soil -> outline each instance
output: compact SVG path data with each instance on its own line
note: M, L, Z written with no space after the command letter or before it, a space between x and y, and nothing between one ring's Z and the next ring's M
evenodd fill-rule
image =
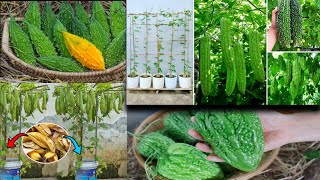
M138 77L138 75L136 74L129 74L128 77L133 78Z
M161 74L156 74L152 77L158 78L162 78L165 77Z
M152 76L148 75L141 75L140 77L144 78L148 78Z
M185 78L187 78L192 77L190 75L186 75ZM184 75L182 74L178 75L181 77L184 77Z
M175 78L176 76L177 75L172 75L171 79L172 78ZM169 75L166 75L167 78L170 78Z

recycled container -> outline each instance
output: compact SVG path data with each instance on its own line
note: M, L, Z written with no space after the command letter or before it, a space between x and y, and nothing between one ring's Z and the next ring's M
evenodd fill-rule
M83 159L82 163L80 168L76 170L75 180L97 180L97 176L96 173L98 166L98 162L93 160L94 159Z
M0 169L0 179L3 180L20 180L21 178L20 172L22 164L22 163L19 159L15 158L7 158L6 161L6 163L3 169Z

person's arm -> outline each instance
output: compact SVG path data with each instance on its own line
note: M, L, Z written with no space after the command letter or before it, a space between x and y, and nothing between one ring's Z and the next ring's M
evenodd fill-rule
M278 10L277 6L272 12L272 21L271 26L268 32L267 33L267 52L272 51L273 48L277 40L277 36L276 23L276 14Z

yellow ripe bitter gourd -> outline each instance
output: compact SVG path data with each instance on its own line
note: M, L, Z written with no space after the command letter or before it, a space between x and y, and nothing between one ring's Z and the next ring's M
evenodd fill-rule
M105 66L104 59L100 50L93 44L87 40L73 34L67 32L63 32L64 40L67 48L72 56L79 62L84 66L92 70L105 70Z

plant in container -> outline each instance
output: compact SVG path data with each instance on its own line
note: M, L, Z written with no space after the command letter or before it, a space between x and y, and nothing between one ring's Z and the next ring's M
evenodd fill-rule
M149 15L149 13L145 12L145 21L146 35L145 49L145 60L146 60L144 64L145 68L145 73L142 73L140 76L140 88L146 89L151 87L151 80L152 82L150 71L151 69L149 63L148 46L148 42L149 38L148 37L149 33L148 22L150 20Z
M182 54L185 57L181 59L184 65L183 68L183 72L179 74L179 87L184 88L190 88L191 86L191 74L189 70L191 68L189 64L190 63L189 60L187 52L188 52L188 41L187 37L189 33L189 23L191 19L192 13L191 15L191 11L188 10L184 11L184 19L183 19L180 21L184 28L184 32L186 32L180 36L180 41L181 39L180 45L184 47Z
M139 63L136 61L137 55L136 47L137 49L138 47L136 44L136 39L134 34L136 33L133 33L140 30L136 29L136 31L134 26L136 19L139 17L136 15L131 18L131 26L132 26L130 30L130 34L132 37L132 43L130 44L131 48L131 50L130 57L131 55L130 62L130 68L127 80L127 87L130 88L137 88L139 85L139 76L137 72L137 67Z
M172 17L172 19L169 23L168 26L171 26L171 34L170 51L170 59L168 63L169 67L169 72L165 77L165 85L167 89L172 89L176 88L177 82L177 76L175 72L176 72L174 63L173 52L174 33L175 20L174 17L176 17L172 14L168 13L168 17Z
M153 63L156 67L157 71L157 73L153 75L153 88L158 89L163 88L164 86L164 75L162 74L162 70L160 66L161 62L163 62L163 59L160 59L161 53L159 52L163 49L162 48L161 42L158 38L157 42L157 61ZM159 39L159 34L157 34L157 36ZM158 28L158 22L157 23L157 30ZM158 18L156 19L158 20Z
M14 154L18 154L18 158L6 158L6 155L9 151L7 144L8 132L13 131L18 129L21 134L22 126L22 121L26 121L26 117L33 115L34 111L38 109L42 113L43 110L46 110L48 100L47 85L36 86L32 83L27 83L15 85L12 85L8 83L0 83L0 146L0 179L21 179L20 174L25 172L25 169L30 167L30 162L27 161L25 157L20 154L21 143L17 142L19 148L14 148L10 147L14 152ZM23 115L22 110L24 109L25 113ZM9 130L9 122L11 127Z
M103 148L99 145L98 128L105 128L103 123L98 124L104 117L109 116L109 113L114 110L116 112L122 111L124 101L123 88L122 86L113 86L108 83L101 83L93 85L88 85L84 83L82 84L72 84L62 85L55 88L56 104L55 106L57 114L62 115L68 115L68 120L75 120L75 122L70 129L75 135L80 147L84 147L83 143L85 138L90 140L90 144L85 146L85 150L94 155L94 158L83 158L83 152L81 155L77 155L76 161L74 163L76 179L90 178L91 179L97 179L97 176L102 170L107 168L106 164L97 154L97 148ZM85 130L84 129L86 126L88 134L84 134ZM70 104L62 103L60 102L70 102ZM94 132L94 137L89 136Z

